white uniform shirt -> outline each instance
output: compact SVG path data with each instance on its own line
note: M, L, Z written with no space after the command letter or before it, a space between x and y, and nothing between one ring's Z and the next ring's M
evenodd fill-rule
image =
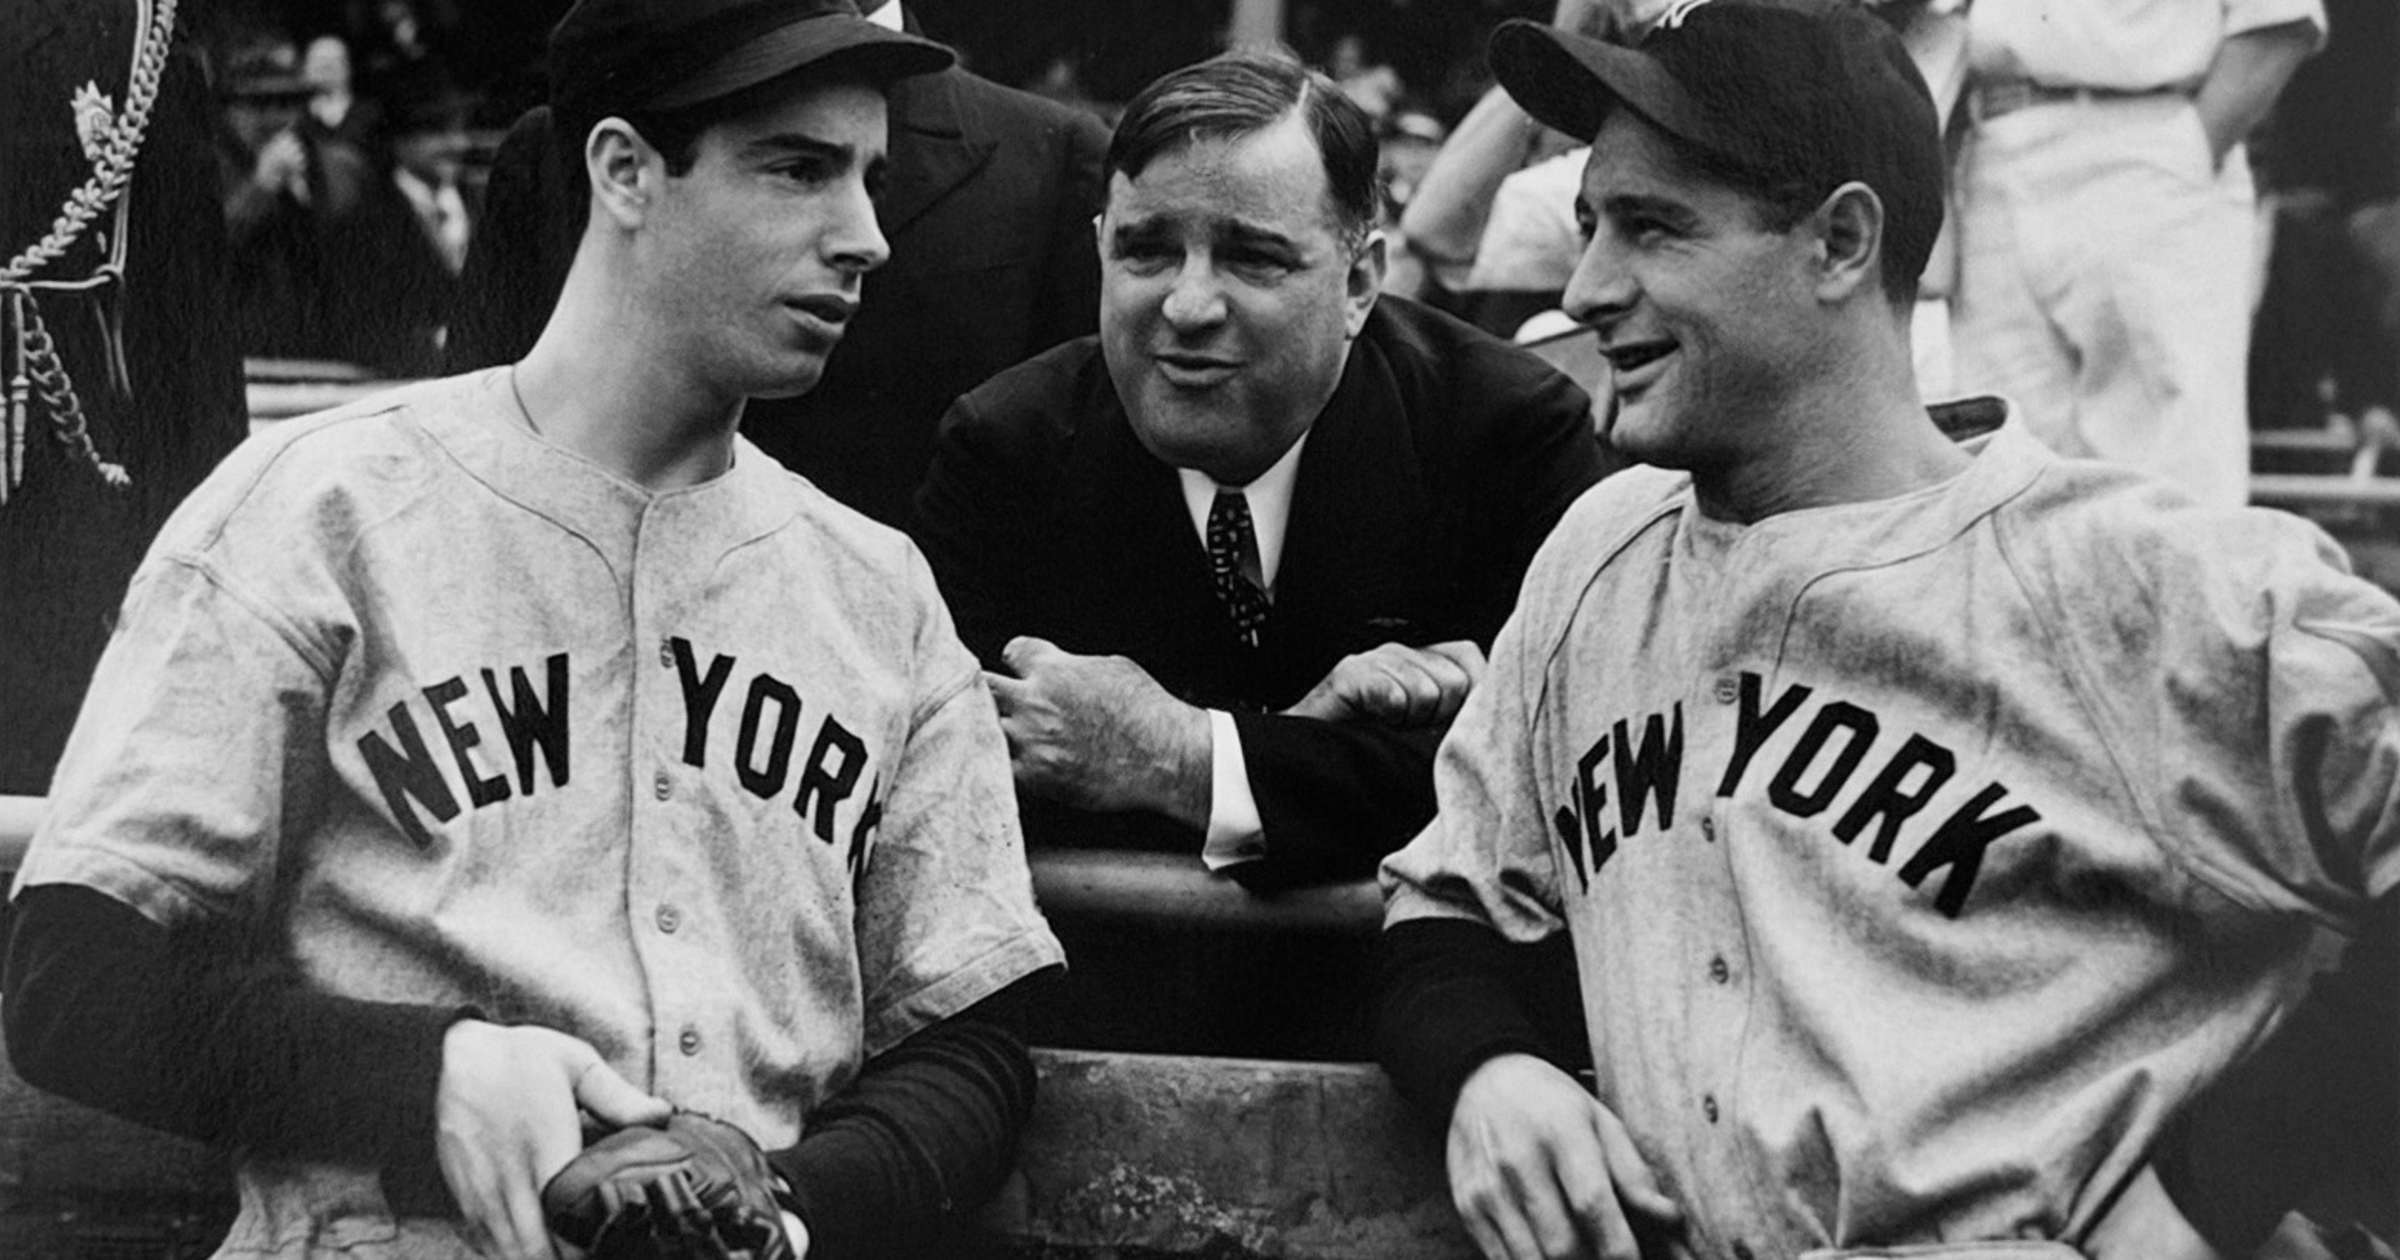
M2027 79L2046 86L2098 88L2125 91L2188 90L2202 81L2227 36L2296 21L2311 23L2321 48L2327 25L2322 0L1977 0L1967 11L1969 56L1973 74L1982 79Z
M1432 915L1485 921L1516 941L1572 933L1602 1099L1618 1112L1691 1221L1698 1256L1793 1256L1819 1249L2004 1239L2080 1240L2179 1106L2265 1030L2301 984L2311 937L2400 885L2400 604L2344 571L2337 548L2311 525L2277 512L2210 512L2122 471L2053 457L2012 425L1987 438L1968 470L1945 485L1891 500L1796 511L1744 528L1703 517L1683 476L1636 468L1580 499L1534 561L1521 603L1437 760L1438 817L1383 868L1391 923Z
M162 925L235 915L278 922L306 980L341 995L478 1008L494 1022L538 1022L587 1039L627 1078L673 1103L729 1119L769 1149L796 1141L806 1116L869 1057L1062 956L1032 903L1003 740L976 662L956 640L923 561L903 537L839 506L744 442L724 477L654 495L542 440L519 422L505 368L410 388L277 430L241 448L178 510L135 579L19 885L75 882L107 892ZM394 1228L372 1170L247 1159L232 1252L387 1237Z

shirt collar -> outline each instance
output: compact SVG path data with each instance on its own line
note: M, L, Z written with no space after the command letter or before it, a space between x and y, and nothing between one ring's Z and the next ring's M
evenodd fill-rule
M1206 474L1192 469L1176 469L1196 537L1205 544L1207 520L1217 492L1225 488L1243 494L1250 512L1259 553L1261 575L1265 589L1272 594L1275 586L1300 456L1309 436L1305 431L1275 464L1245 486L1221 487Z
M892 0L871 13L863 15L870 22L894 31L904 31L904 19L901 3L897 0Z

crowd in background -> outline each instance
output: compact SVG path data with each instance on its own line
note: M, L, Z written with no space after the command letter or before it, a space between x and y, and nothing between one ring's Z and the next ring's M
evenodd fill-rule
M553 15L539 2L471 9L452 0L351 0L340 6L249 0L211 7L196 26L223 104L221 152L240 337L251 358L335 360L395 378L435 372L450 293L479 207L481 181L500 131L542 96L541 33ZM2312 427L2356 421L2385 425L2400 391L2400 126L2400 20L2379 0L2330 0L2330 42L2297 73L2272 118L2251 137L2262 194L2258 302L2248 401L2254 427ZM1507 16L1551 16L1538 0L1435 5L1416 0L1313 0L1288 8L1286 39L1365 107L1381 126L1392 231L1435 154L1489 84L1481 36ZM1225 15L1213 5L1049 5L1041 16L938 1L910 8L929 33L958 44L977 73L1112 118L1132 89L1156 73L1207 54L1226 40ZM1395 248L1391 291L1426 298L1506 334L1548 303L1461 290L1465 268L1444 279L1413 251ZM1562 146L1529 147L1528 164Z

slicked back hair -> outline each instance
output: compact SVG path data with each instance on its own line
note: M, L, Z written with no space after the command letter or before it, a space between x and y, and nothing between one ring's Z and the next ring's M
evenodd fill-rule
M1244 49L1225 53L1169 73L1149 83L1128 104L1115 131L1105 159L1106 174L1137 178L1154 159L1203 140L1227 140L1266 130L1297 113L1315 140L1327 178L1329 208L1346 242L1355 249L1380 221L1379 146L1371 118L1327 77L1309 69L1287 51Z

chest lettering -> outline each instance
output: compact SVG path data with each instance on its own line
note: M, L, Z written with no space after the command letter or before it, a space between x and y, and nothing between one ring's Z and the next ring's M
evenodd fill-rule
M517 771L514 788L506 774L485 776L477 766L472 751L484 743L484 730L457 707L464 701L473 709L474 689L462 674L422 688L422 702L451 757L472 806L480 808L537 790L536 759L544 763L552 787L565 787L570 777L569 659L561 652L548 657L541 668L543 683L538 689L524 666L509 667L504 687L500 672L491 668L480 669L481 694ZM432 839L416 810L420 807L444 824L462 812L459 801L411 711L411 703L403 699L386 711L391 738L373 729L361 735L355 743L395 822L421 847L431 847Z
M817 716L796 776L792 773L806 704L796 688L769 673L758 672L739 690L739 719L730 753L732 767L744 790L761 799L774 800L796 779L791 805L795 813L807 819L818 839L829 846L837 842L836 808L856 794L871 759L865 742L828 711ZM712 734L711 717L727 695L737 661L718 653L702 668L689 640L675 636L669 640L686 708L682 760L694 768L708 767ZM867 785L866 799L849 829L849 861L854 869L863 860L866 843L882 817L879 775Z
M1954 751L1917 732L1885 731L1876 712L1844 700L1819 701L1804 722L1795 723L1815 695L1811 687L1794 684L1766 702L1760 675L1745 671L1740 676L1736 735L1714 792L1719 799L1733 796L1779 731L1796 730L1767 776L1765 799L1774 810L1800 823L1831 819L1824 832L1847 847L1869 836L1861 851L1867 860L1888 868L1903 837L1922 838L1892 874L1913 890L1938 870L1946 873L1934 897L1934 908L1955 919L1965 910L1988 846L2039 821L2040 811L2011 797L2001 781L1985 782L1933 824L1932 801L1957 775ZM1684 716L1680 705L1643 719L1638 745L1626 720L1618 720L1578 758L1567 805L1557 809L1553 820L1584 891L1625 841L1640 833L1647 803L1655 803L1659 830L1671 828L1684 748ZM1613 827L1606 808L1612 794L1618 803Z

